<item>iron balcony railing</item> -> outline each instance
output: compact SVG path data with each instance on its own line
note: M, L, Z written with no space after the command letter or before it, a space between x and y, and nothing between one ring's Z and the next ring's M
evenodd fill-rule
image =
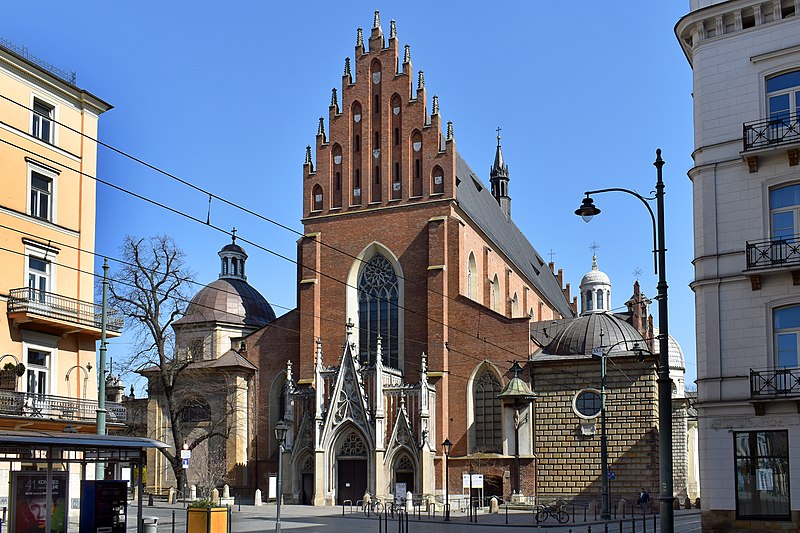
M756 269L776 267L784 265L800 265L800 235L793 235L769 240L759 241L747 241L746 246L747 269L752 270Z
M800 142L800 114L796 113L782 117L762 120L743 124L743 135L744 151Z
M750 384L751 398L763 397L790 396L800 396L800 368L778 368L780 369L762 370L750 370Z
M10 291L7 309L9 313L23 312L79 324L85 326L97 328L101 328L101 321L102 307L99 305L32 288L17 288ZM107 316L107 327L109 331L121 332L123 322L114 309L108 309Z
M97 401L84 399L51 395L0 390L0 416L17 416L29 418L35 418L80 421L95 421L97 411ZM121 404L114 402L106 402L107 416L108 423L126 423L126 408Z

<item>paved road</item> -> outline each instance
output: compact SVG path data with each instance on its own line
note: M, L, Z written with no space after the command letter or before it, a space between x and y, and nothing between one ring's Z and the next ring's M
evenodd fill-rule
M509 513L507 526L504 514L494 515L479 515L477 524L470 523L466 515L454 511L450 523L442 522L440 515L435 518L409 516L407 533L439 533L448 529L453 533L467 533L476 528L492 533L521 533L525 529L543 533L588 533L591 525L591 533L605 533L605 524L596 522L583 522L582 517L576 517L578 522L562 525L542 523L536 526L530 513ZM347 513L343 518L341 508L283 505L281 509L282 515L282 529L293 533L336 532L359 533L379 533L379 524L375 517L368 518L362 513ZM232 533L275 531L276 506L272 505L257 507L251 505L235 506L232 511ZM186 533L186 510L180 505L169 505L158 502L152 507L144 506L143 517L158 517L158 533L173 533L173 510L175 518L174 533ZM629 518L623 522L621 530L619 520L608 522L608 533L655 533L653 518L649 516L644 524L640 516L633 530ZM699 511L676 511L676 533L697 533L701 531ZM401 533L397 518L389 518L388 529L381 526L380 533ZM136 533L136 507L129 507L128 533ZM78 531L76 526L70 531Z

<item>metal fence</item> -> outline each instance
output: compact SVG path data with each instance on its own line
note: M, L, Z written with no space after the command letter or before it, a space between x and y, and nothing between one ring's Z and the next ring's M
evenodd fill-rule
M31 393L0 390L0 414L33 418L43 418L63 420L86 421L92 421L96 419L97 407L97 401L68 397ZM123 405L115 402L106 402L108 422L113 423L126 423L126 410Z
M102 306L49 292L26 287L10 289L8 304L8 313L23 312L97 328L101 328ZM122 319L113 308L107 310L107 329L116 332L121 332L123 324Z
M743 142L745 151L755 149L781 145L786 144L800 142L800 116L797 112L793 115L787 113L785 116L751 122L743 124Z

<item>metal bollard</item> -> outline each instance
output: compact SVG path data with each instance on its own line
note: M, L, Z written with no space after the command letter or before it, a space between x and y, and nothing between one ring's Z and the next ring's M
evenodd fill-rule
M148 506L153 506L153 495L151 492L148 497Z
M653 532L656 533L657 531L657 516L654 512L653 517Z
M506 500L505 505L505 524L508 524L508 503Z
M642 519L643 532L646 533L647 531L647 527L646 516L643 512Z
M583 521L586 522L587 520L587 508L588 507L584 506L584 514ZM574 522L574 519L573 520Z
M605 523L604 526L604 533L608 533L609 529L608 527L608 523Z
M574 524L575 520L575 507L573 503L572 508L572 521Z
M631 520L631 533L636 533L636 521L635 517L632 517Z
M623 521L621 520L619 520L619 533L623 533Z
M589 524L587 532L590 533L592 532L592 526L590 525Z
M175 515L175 511L173 508L172 513L172 527L171 529L172 533L175 533L175 521L176 523Z

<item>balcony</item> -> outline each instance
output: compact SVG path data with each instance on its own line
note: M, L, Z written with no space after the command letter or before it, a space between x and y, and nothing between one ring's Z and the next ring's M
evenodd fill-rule
M30 288L17 288L10 291L7 308L8 315L16 324L33 323L48 329L56 331L63 335L71 333L81 333L100 337L102 307L96 304L75 299L48 292ZM109 309L107 315L107 337L118 337L121 333L123 322L114 309Z
M800 269L800 235L794 235L780 238L760 241L747 241L746 246L747 270L754 270L781 267L784 266L796 266Z
M20 417L30 419L57 420L83 422L92 422L96 421L97 401L52 395L35 394L5 390L0 390L0 416ZM113 402L106 402L108 424L126 424L126 408L121 404Z
M796 113L781 118L765 119L743 124L743 157L747 162L751 173L758 171L758 154L782 149L786 150L790 166L797 166L800 152L800 114Z

